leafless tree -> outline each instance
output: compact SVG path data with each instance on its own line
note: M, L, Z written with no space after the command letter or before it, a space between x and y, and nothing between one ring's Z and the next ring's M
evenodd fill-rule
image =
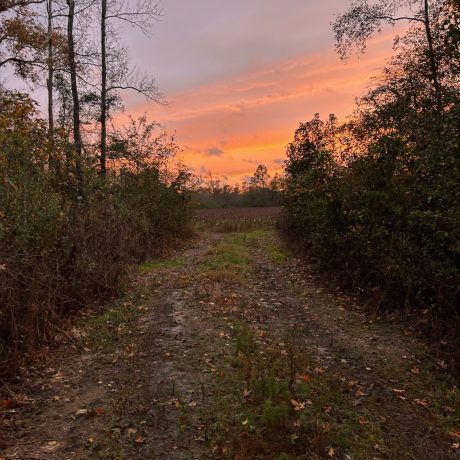
M80 102L77 81L77 65L75 55L74 24L75 16L75 0L67 0L68 8L67 36L68 44L68 62L70 75L73 106L73 131L75 154L76 175L77 185L77 194L80 199L83 197L84 186L83 181L82 156L82 142L81 133L80 110Z
M125 22L142 31L145 35L150 36L154 21L162 14L159 4L148 0L139 0L135 3L124 0L113 1L101 0L101 20L100 24L101 40L101 80L100 103L100 121L101 125L100 140L100 172L101 176L106 176L107 144L108 100L111 92L122 90L134 90L150 100L160 102L163 98L157 87L155 80L147 75L129 69L129 60L127 50L117 43L117 29L113 24L117 21ZM110 50L107 45L109 35L113 44Z

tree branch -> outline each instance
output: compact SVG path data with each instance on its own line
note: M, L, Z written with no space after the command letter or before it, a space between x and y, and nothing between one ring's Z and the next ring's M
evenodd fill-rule
M0 13L4 12L12 8L19 7L23 7L32 4L40 4L44 2L44 0L0 0Z

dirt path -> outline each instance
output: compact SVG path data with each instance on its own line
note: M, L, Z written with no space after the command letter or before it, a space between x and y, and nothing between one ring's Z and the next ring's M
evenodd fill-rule
M313 269L286 252L272 229L263 229L227 234L205 233L172 259L143 266L126 297L109 305L105 312L87 317L62 338L63 343L44 368L29 371L9 387L2 401L0 459L273 459L417 459L436 460L460 458L460 397L454 381L450 379L446 363L430 359L427 350L407 330L367 316L346 296L330 292L316 280Z

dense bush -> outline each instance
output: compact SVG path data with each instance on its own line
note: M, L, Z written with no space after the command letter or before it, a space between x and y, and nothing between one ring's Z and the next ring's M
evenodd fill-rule
M334 117L324 122L317 116L309 122L301 124L287 150L285 207L287 211L286 228L293 240L318 259L322 266L339 274L349 288L363 289L379 308L403 309L407 307L431 310L432 325L437 327L448 322L458 326L460 292L460 128L458 115L460 111L459 71L450 55L451 51L442 10L438 10L432 21L438 81L435 88L427 63L429 53L424 42L422 29L412 28L399 42L400 51L388 64L381 77L359 102L355 115L347 124L339 125Z
M300 165L291 152L287 166L289 180L286 195L289 229L296 238L329 269L338 270L352 287L380 287L382 305L404 306L409 305L420 307L434 306L441 315L452 317L459 303L460 255L460 202L457 184L460 177L459 147L448 150L448 146L438 147L436 158L424 154L417 158L409 154L397 138L385 136L373 145L370 154L355 159L345 166L335 161L331 152L321 150L311 145L312 163ZM290 144L295 151L309 141L304 139L297 145ZM407 164L407 156L410 156L410 169Z
M94 300L117 292L125 279L128 264L137 262L148 256L158 255L176 239L186 235L188 214L181 191L182 184L180 180L165 182L158 165L151 161L138 171L126 169L105 179L96 177L88 168L84 200L76 200L73 191L74 174L66 165L65 136L62 136L62 154L58 150L57 136L54 140L54 163L48 162L49 148L45 126L37 115L33 102L26 96L16 93L2 93L0 100L0 289L0 369L4 372L11 370L28 351L45 346L53 337L53 327L64 313L72 312L89 300Z

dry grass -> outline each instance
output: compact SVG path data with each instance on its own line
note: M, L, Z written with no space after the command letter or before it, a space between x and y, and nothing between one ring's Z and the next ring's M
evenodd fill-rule
M281 215L283 207L265 207L263 208L224 208L196 210L194 213L194 222L196 230L206 230L224 233L231 232L247 231L265 226L272 225L276 222Z

